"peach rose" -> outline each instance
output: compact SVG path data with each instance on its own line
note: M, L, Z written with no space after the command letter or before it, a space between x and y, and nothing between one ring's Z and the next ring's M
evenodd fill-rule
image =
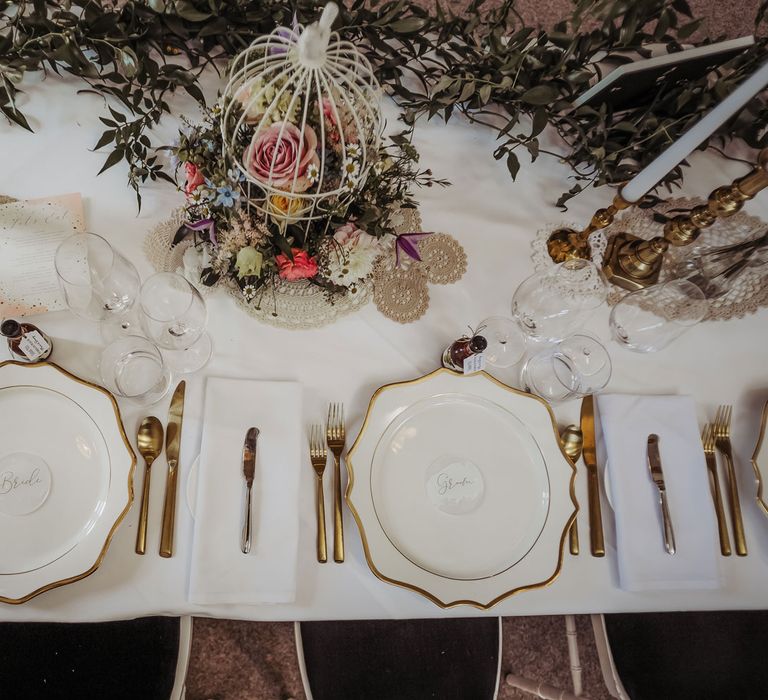
M319 168L320 161L317 152L317 137L314 131L309 125L305 125L302 132L294 125L288 122L279 122L254 134L251 143L244 152L243 161L247 172L256 179L279 189L296 192L304 192L311 186L310 180L305 176L308 166L312 164Z
M318 271L318 266L316 260L310 256L305 250L298 248L292 248L293 260L283 254L277 255L275 259L278 265L279 276L284 279L290 281L295 281L314 277Z

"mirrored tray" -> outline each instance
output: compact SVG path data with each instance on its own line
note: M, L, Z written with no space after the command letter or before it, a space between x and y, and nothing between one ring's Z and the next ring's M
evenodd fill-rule
M442 368L420 379L384 386L372 397L363 426L348 455L349 483L346 499L359 527L369 567L382 580L417 591L442 607L464 604L486 609L515 592L547 585L560 573L566 531L575 514L574 468L562 452L551 408L543 400L508 387L484 373L463 376Z
M0 363L0 539L3 544L3 556L0 562L0 602L22 603L43 592L88 576L100 565L115 529L129 508L133 497L132 483L135 457L125 434L116 401L106 390L76 377L52 363L25 364L16 362Z

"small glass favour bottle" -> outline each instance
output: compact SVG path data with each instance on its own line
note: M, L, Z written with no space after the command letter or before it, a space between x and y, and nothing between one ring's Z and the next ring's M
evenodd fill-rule
M0 333L5 336L13 359L25 362L36 362L46 360L51 354L53 347L50 338L36 326L30 323L22 323L8 318L0 324Z
M443 366L458 372L467 373L474 371L478 371L484 367L480 366L468 368L466 361L475 356L481 356L487 345L487 341L485 337L479 334L475 334L471 336L463 336L456 340L443 352L442 359Z

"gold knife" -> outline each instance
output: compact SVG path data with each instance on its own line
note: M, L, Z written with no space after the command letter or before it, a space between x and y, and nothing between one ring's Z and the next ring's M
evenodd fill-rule
M590 546L592 555L596 557L603 557L605 553L604 539L596 458L596 446L594 420L594 407L593 398L590 394L582 400L580 424L583 435L583 443L582 458L587 469L588 487L588 501L590 532Z
M243 474L246 485L246 503L244 517L244 523L241 542L241 551L245 554L250 553L252 530L252 518L251 513L252 507L251 503L252 489L255 473L256 451L257 440L260 432L258 428L251 427L247 432L244 442L242 459L243 467Z
M172 556L173 550L179 459L185 392L185 382L183 379L175 389L170 405L166 433L166 456L168 467L162 525L160 548L160 556L167 558Z

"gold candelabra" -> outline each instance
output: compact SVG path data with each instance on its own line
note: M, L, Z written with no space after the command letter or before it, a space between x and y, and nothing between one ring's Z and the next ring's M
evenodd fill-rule
M768 186L768 147L760 152L757 163L750 173L733 181L730 185L717 188L710 194L707 202L671 219L665 224L662 236L657 236L650 240L645 240L626 232L620 232L611 238L607 248L603 270L609 281L627 290L637 290L653 285L658 281L664 254L670 246L685 246L697 239L702 229L712 225L717 219L731 216L742 209L744 202L752 198L760 191Z
M620 193L614 197L613 203L608 207L596 211L587 227L580 231L568 228L559 228L552 232L547 241L547 249L550 256L555 263L559 263L578 258L591 259L591 252L588 239L592 232L609 226L618 212L629 207L633 204L623 199Z

